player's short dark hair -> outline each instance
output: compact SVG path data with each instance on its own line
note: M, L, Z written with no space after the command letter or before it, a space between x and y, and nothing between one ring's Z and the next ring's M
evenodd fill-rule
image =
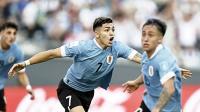
M16 30L17 32L18 28L18 27L16 23L12 22L6 22L0 25L0 32L8 28L12 28Z
M111 18L107 17L99 17L97 18L96 18L93 24L93 31L95 31L95 29L102 26L103 24L108 23L112 23L113 21Z
M164 36L166 31L167 27L166 23L158 19L153 18L149 19L148 19L143 26L144 29L144 26L148 25L152 25L156 26L156 28L160 31L163 36Z

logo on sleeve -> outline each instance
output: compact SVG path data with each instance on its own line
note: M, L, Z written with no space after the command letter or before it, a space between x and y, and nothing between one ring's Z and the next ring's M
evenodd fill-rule
M108 56L107 57L107 63L110 64L113 62L113 57L114 56L110 55Z
M169 67L169 65L165 60L163 63L162 61L159 65L160 67L163 71L167 71Z
M148 73L149 71L149 76L153 76L154 74L154 70L153 66L149 66Z

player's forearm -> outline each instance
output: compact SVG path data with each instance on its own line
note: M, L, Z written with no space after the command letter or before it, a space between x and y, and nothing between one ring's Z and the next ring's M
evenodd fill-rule
M170 99L173 93L170 93L168 90L164 89L163 90L157 103L155 107L156 108L160 110L162 110L162 109L167 103Z
M161 110L167 103L170 99L172 95L173 95L175 91L174 84L174 78L169 79L167 82L164 83L162 92L161 93L160 97L155 107L157 109Z
M134 55L136 56L133 57L133 61L139 64L141 63L141 58L142 60L141 55L142 54L138 53Z
M61 57L61 54L59 50L58 52L59 49L58 48L56 49L50 50L42 52L39 53L35 55L29 59L28 60L29 62L27 63L31 64L35 64L47 61L51 59L57 58Z
M142 74L136 78L135 81L140 85L144 84L143 75Z
M25 73L19 73L18 76L19 81L21 85L25 87L30 86L30 83L28 77Z

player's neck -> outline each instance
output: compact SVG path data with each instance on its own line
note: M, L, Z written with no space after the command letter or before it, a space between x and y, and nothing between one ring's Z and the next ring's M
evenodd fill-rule
M151 58L154 53L156 49L152 49L154 50L146 51L146 52L149 59Z
M11 47L7 46L4 45L2 40L1 39L0 37L0 50L5 51L6 51Z
M156 46L156 48L146 51L147 55L149 59L153 58L163 47L162 44L160 44Z
M97 46L102 49L106 49L108 47L102 44L101 43L99 39L95 39Z

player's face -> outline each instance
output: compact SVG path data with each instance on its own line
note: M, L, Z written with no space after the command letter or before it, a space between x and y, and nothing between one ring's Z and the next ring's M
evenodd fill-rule
M142 32L142 38L141 38L143 50L147 52L147 53L151 53L152 54L155 50L158 45L162 43L162 35L159 31L155 25L147 25L143 27Z
M2 40L1 38L2 43L2 47L7 48L9 48L11 45L12 44L15 42L16 38L16 29L12 28L7 28L1 32L1 36Z
M114 28L114 24L112 23L106 23L101 26L103 27L98 28L97 31L97 36L96 34L97 38L98 41L97 42L99 43L102 48L104 48L111 47L113 42L114 37L114 33L115 29Z

